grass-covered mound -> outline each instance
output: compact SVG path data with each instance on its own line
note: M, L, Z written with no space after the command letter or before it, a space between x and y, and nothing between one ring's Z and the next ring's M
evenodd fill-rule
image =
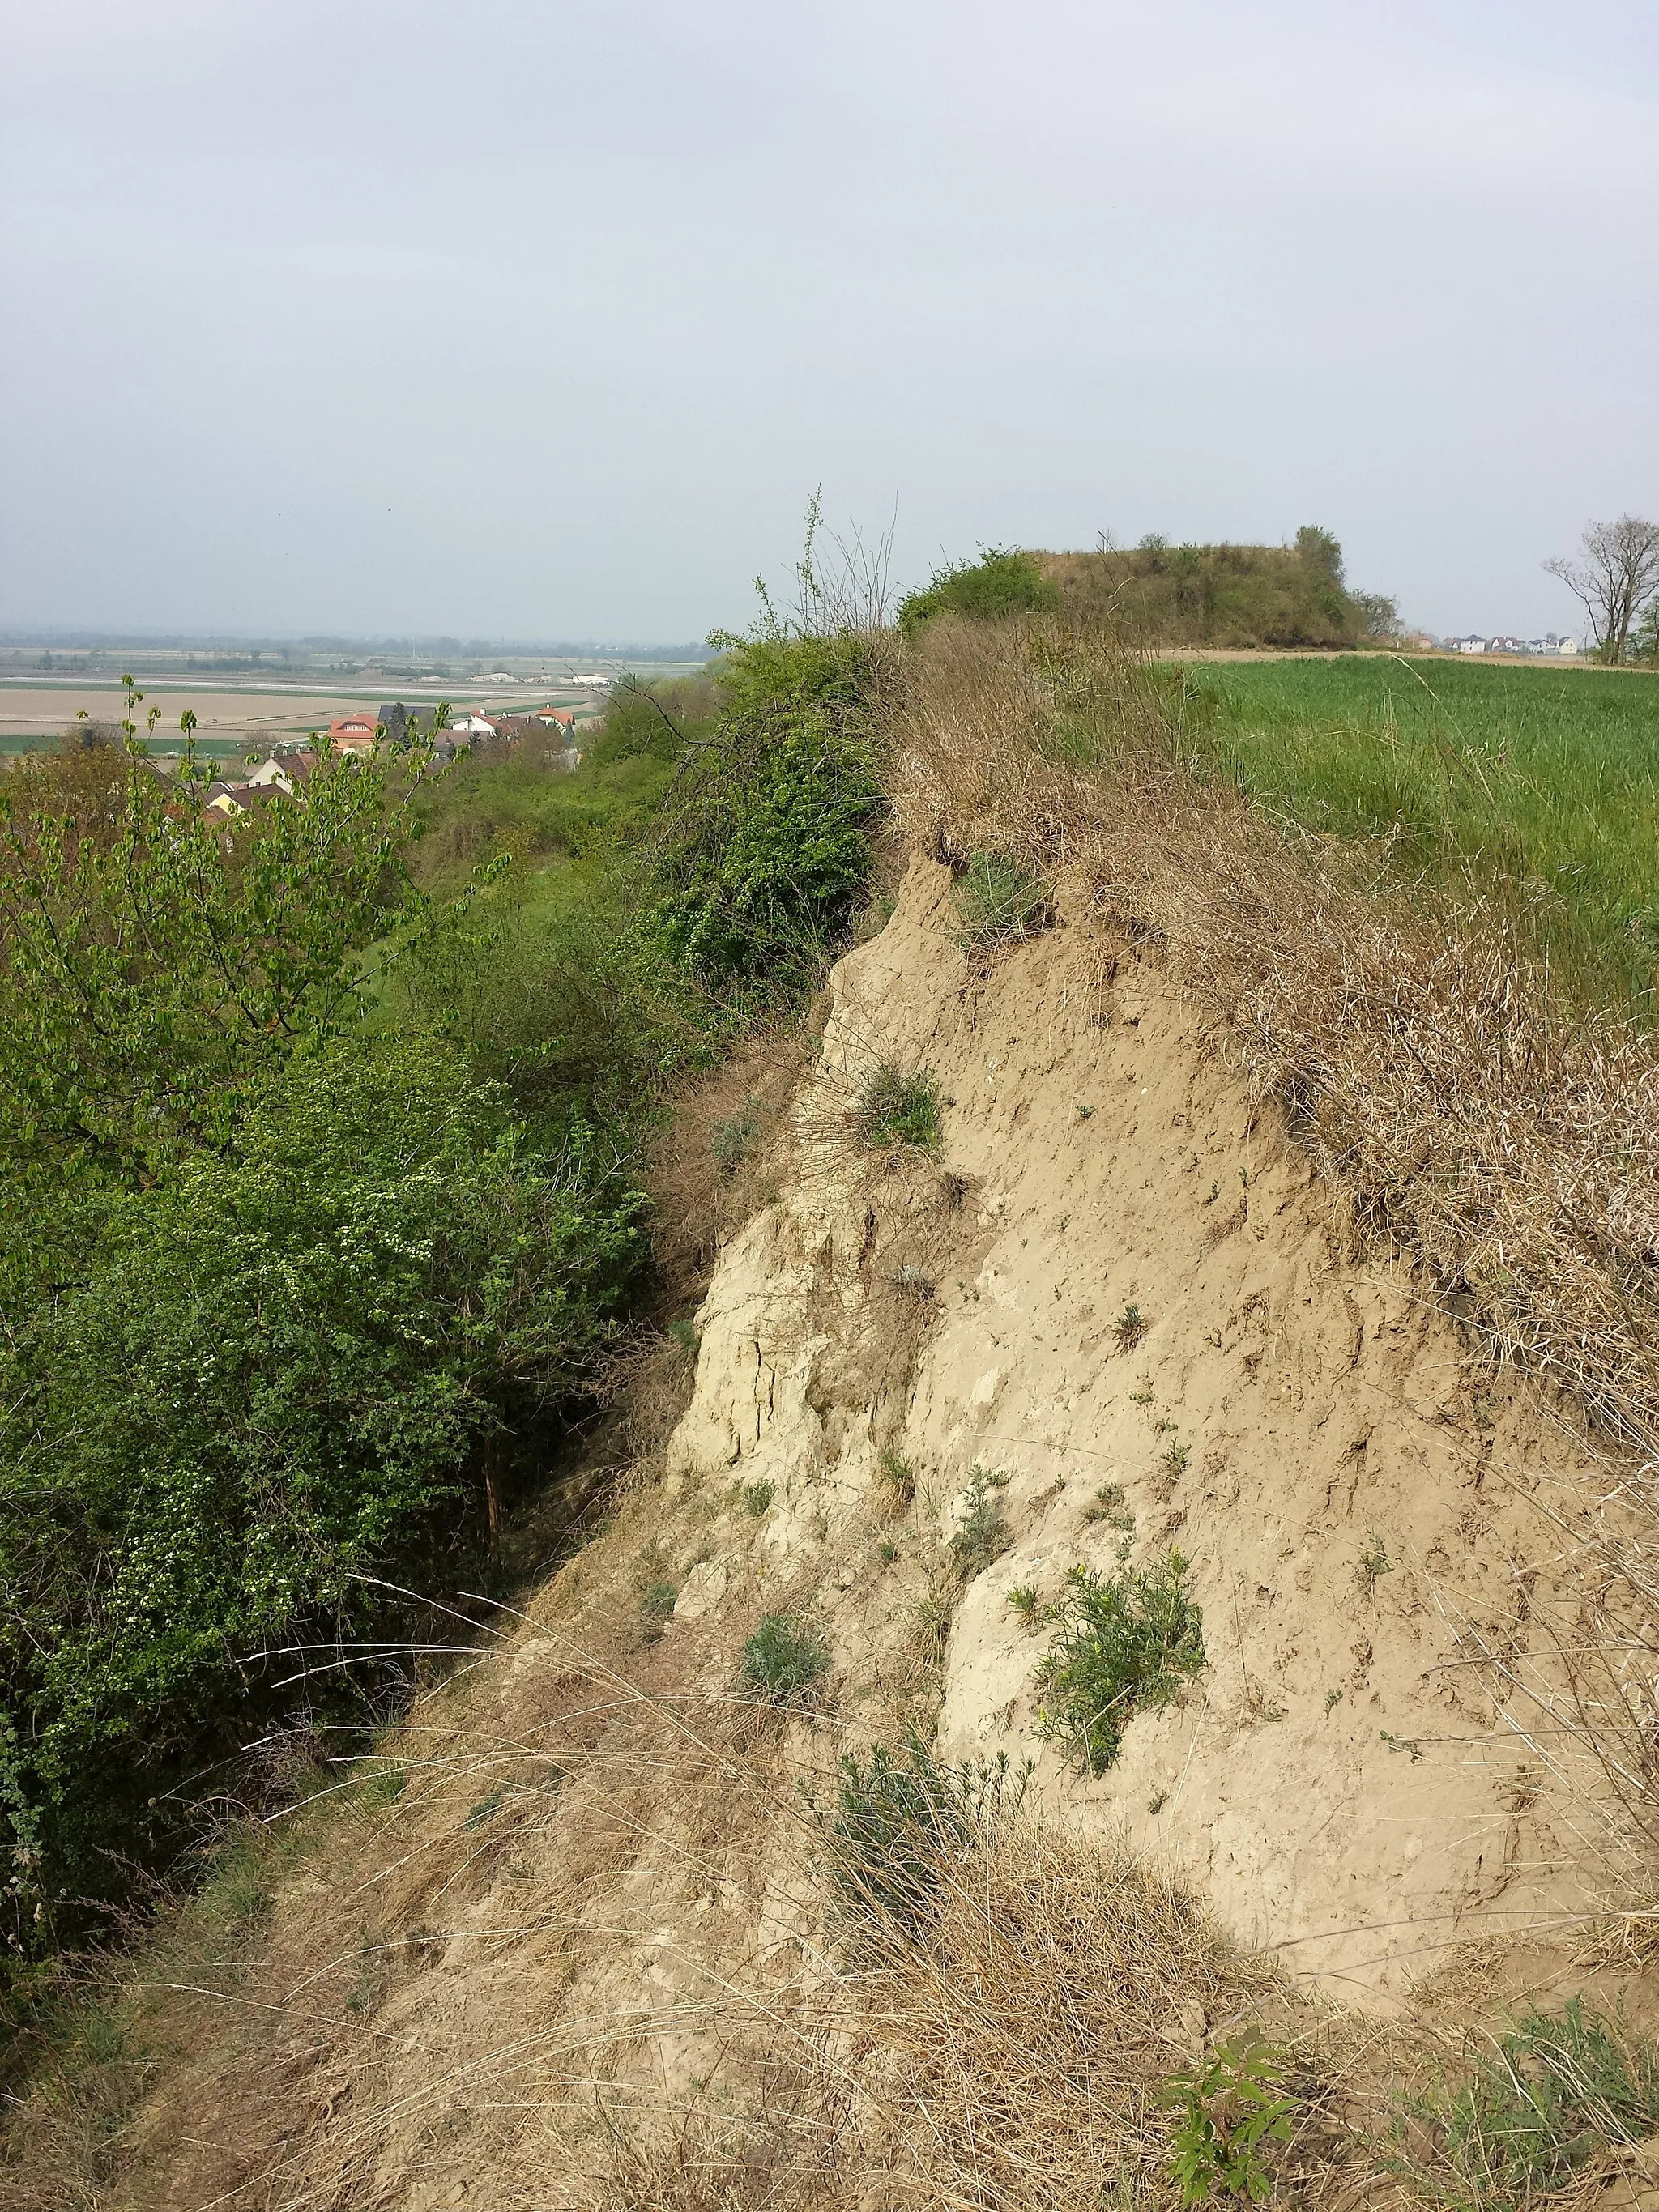
M1309 526L1290 546L1171 544L1151 536L1133 550L1059 553L994 549L976 562L948 565L901 603L897 621L908 637L942 614L983 622L1055 613L1071 622L1105 627L1133 645L1357 648L1387 638L1394 625L1395 605L1380 595L1355 592L1346 585L1341 547L1329 532Z

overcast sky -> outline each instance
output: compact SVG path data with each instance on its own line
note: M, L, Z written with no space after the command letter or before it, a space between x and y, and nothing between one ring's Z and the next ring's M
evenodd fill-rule
M1593 517L1659 511L1659 6L1625 0L2 0L0 623L680 640L749 617L752 574L786 571L815 484L830 517L879 532L896 507L896 571L907 581L982 543L1084 547L1097 536L1279 541L1316 521L1340 537L1355 584L1397 593L1407 618L1437 629L1571 627L1575 605L1537 567Z

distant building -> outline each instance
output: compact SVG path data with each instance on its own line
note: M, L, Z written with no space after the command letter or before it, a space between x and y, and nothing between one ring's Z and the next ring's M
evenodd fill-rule
M1448 649L1462 653L1483 653L1488 649L1485 637L1471 635L1465 637L1449 638L1445 641Z
M556 727L562 730L568 738L574 738L576 720L574 710L550 707L536 712L532 720L544 727Z
M330 724L329 738L331 747L337 752L362 756L372 752L377 741L378 721L376 718L360 711L340 717Z
M470 713L453 720L447 727L453 732L459 735L494 737L496 733L495 725L477 713Z
M246 775L246 782L248 788L278 790L293 798L314 771L314 763L309 750L295 747L272 754Z

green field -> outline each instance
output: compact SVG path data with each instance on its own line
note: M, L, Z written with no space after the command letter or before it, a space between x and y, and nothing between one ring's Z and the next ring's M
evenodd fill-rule
M1398 877L1486 896L1510 919L1575 997L1650 1014L1659 950L1659 680L1643 675L1583 668L1491 666L1368 654L1330 659L1188 665L1168 672L1186 750L1209 773L1231 776L1268 809L1307 829L1352 837L1394 834L1393 867Z

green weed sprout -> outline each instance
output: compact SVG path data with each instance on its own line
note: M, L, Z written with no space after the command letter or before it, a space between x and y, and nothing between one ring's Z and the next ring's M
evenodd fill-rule
M951 893L956 921L952 935L964 951L1022 941L1053 926L1054 912L1039 876L1021 860L1009 854L981 853L973 855Z
M651 1644L659 1640L674 1610L678 1594L678 1585L667 1580L654 1580L642 1592L640 1602L640 1634L641 1644Z
M1299 2101L1285 2092L1285 2059L1253 2030L1221 2045L1204 2062L1170 2078L1160 2099L1182 2108L1172 2145L1171 2169L1184 2205L1195 2206L1222 2196L1250 2203L1263 2203L1273 2194L1273 2172L1267 2148L1289 2142Z
M1113 1325L1119 1349L1125 1351L1132 1350L1143 1338L1151 1324L1136 1303L1128 1303Z
M844 1901L857 1912L878 1911L915 1940L933 1916L945 1863L963 1855L1005 1812L1017 1809L1032 1768L1012 1769L1006 1752L991 1763L968 1761L956 1766L939 1761L912 1727L897 1753L877 1742L864 1760L850 1751L840 1756L836 1813L818 1821L829 1844L831 1874Z
M860 1091L854 1113L854 1125L864 1141L874 1150L936 1150L940 1140L941 1093L936 1079L926 1070L905 1074L890 1062L882 1061L870 1072Z
M1575 1997L1558 2014L1524 2012L1487 2053L1475 2058L1466 2081L1409 2101L1396 2122L1396 2136L1404 2136L1406 2119L1414 2120L1433 2147L1427 2159L1399 2159L1400 2169L1456 2212L1511 2212L1565 2186L1580 2169L1610 2148L1640 2142L1659 2131L1659 2063L1652 2042L1626 2032L1622 2020L1609 2021Z
M771 1480L761 1479L744 1485L740 1492L742 1504L750 1515L757 1520L762 1519L770 1507L775 1496L775 1486Z
M1173 1548L1164 1560L1139 1571L1123 1567L1109 1578L1079 1565L1072 1570L1066 1591L1045 1616L1055 1632L1055 1644L1038 1669L1040 1730L1046 1737L1061 1742L1081 1771L1101 1776L1114 1764L1129 1722L1136 1712L1166 1706L1205 1663L1200 1608L1184 1593L1188 1561Z
M763 1132L760 1103L751 1096L737 1115L714 1122L711 1136L711 1148L722 1174L728 1178L750 1157L758 1146Z
M974 1578L1008 1549L1013 1539L996 1492L1007 1486L1009 1478L1005 1473L975 1465L970 1471L965 1498L948 1546L953 1561L964 1580Z
M741 1685L752 1698L781 1709L802 1706L829 1669L829 1653L822 1639L811 1628L784 1613L766 1615L744 1644L740 1670Z
M916 1477L913 1463L895 1448L889 1447L882 1452L878 1464L880 1479L898 1507L906 1508L914 1501L916 1489Z
M1027 1634L1035 1632L1041 1621L1041 1607L1036 1589L1030 1586L1018 1586L1006 1593L1006 1601L1018 1616Z

